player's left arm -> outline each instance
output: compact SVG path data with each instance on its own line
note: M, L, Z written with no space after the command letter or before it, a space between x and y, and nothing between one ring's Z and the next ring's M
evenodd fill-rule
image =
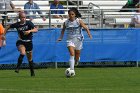
M34 26L34 25L30 20L29 25L32 29L25 31L24 34L27 35L30 33L33 33L38 31L38 28Z
M35 27L32 29L24 32L25 35L27 35L34 32L37 32L39 30Z
M35 27L32 29L27 31L30 32L37 32L38 30L39 29Z
M79 20L80 25L85 29L87 33L90 38L91 40L92 38L92 36L89 29L88 28L84 23L82 20Z

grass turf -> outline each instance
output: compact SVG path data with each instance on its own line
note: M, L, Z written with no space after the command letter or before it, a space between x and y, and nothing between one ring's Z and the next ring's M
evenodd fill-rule
M140 68L134 67L116 67L112 68L106 67L108 68L77 68L75 69L76 73L76 76L71 78L66 78L64 74L66 68L62 68L54 69L50 68L46 69L35 69L36 76L34 77L30 77L30 74L28 69L21 69L19 74L15 73L14 70L0 70L0 93L140 93Z

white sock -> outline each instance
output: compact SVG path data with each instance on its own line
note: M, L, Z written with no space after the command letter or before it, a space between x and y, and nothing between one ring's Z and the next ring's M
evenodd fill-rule
M74 70L74 62L75 64L74 60L74 56L70 56L69 62L70 66L70 69L73 70Z
M78 61L80 61L80 56L79 59Z

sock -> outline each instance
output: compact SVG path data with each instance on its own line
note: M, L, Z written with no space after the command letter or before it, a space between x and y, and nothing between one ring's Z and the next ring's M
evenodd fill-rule
M28 62L30 63L29 64L31 75L31 77L34 73L33 60Z
M20 56L19 56L17 65L16 69L20 69L19 68L22 63L24 56L25 55L20 54Z
M70 64L70 69L73 70L74 70L74 62L75 64L74 60L74 56L70 56L69 62Z

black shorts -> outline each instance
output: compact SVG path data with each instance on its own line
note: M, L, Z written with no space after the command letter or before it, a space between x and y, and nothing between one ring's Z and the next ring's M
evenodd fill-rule
M26 42L20 40L19 39L16 43L17 48L19 45L24 45L26 49L26 51L32 51L33 47L32 41Z

